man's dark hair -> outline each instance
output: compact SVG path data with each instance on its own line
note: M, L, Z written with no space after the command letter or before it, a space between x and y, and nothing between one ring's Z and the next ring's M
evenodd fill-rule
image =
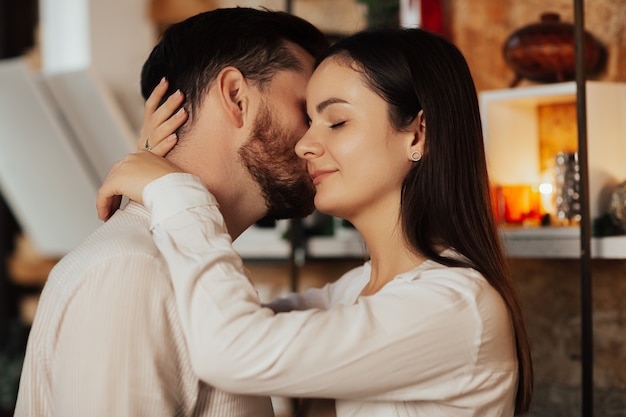
M141 75L141 93L146 99L162 78L166 77L169 82L168 96L179 88L185 95L186 101L185 106L193 119L193 109L200 105L205 94L220 71L227 66L233 66L239 69L246 78L261 89L266 85L279 70L300 70L300 62L287 47L289 42L299 46L316 58L330 45L324 34L309 22L285 12L238 7L217 9L199 14L168 27L144 64Z

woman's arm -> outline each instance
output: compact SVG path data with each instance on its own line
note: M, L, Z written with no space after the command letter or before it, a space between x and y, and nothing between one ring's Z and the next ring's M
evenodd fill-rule
M455 284L468 278L451 272L449 277L437 271L437 279L430 279L428 274L418 280L395 280L375 296L359 298L358 303L335 307L325 311L317 309L278 314L262 306L245 273L241 259L233 249L216 202L199 181L192 181L188 174L171 174L151 183L144 191L144 201L152 212L152 226L154 239L168 264L194 369L201 379L222 389L241 393L304 397L308 396L352 399L401 401L440 398L443 391L452 396L469 390L501 383L515 378L515 354L506 307L483 279L457 292ZM472 291L479 292L483 300L494 300L487 311L482 311Z

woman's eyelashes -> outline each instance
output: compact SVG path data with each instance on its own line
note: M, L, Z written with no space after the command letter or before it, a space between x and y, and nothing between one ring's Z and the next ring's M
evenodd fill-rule
M328 126L330 129L334 129L339 128L346 124L348 122L345 120L343 120L339 122L333 122L335 123L330 122ZM310 128L312 124L312 120L307 114L305 117L305 121L306 125Z

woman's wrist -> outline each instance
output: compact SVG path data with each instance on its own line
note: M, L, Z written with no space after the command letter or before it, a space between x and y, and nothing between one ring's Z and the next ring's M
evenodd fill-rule
M197 176L187 173L175 172L163 176L151 182L144 188L142 196L145 207L151 212L151 226L152 228L164 220L182 211L195 207L212 205L217 206L218 204L215 198L206 188L204 184Z

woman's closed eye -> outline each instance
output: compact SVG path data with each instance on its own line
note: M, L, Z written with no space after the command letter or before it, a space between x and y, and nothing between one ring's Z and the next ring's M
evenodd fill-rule
M340 127L344 125L345 125L346 121L342 121L340 122L334 123L329 126L331 129L335 129Z

